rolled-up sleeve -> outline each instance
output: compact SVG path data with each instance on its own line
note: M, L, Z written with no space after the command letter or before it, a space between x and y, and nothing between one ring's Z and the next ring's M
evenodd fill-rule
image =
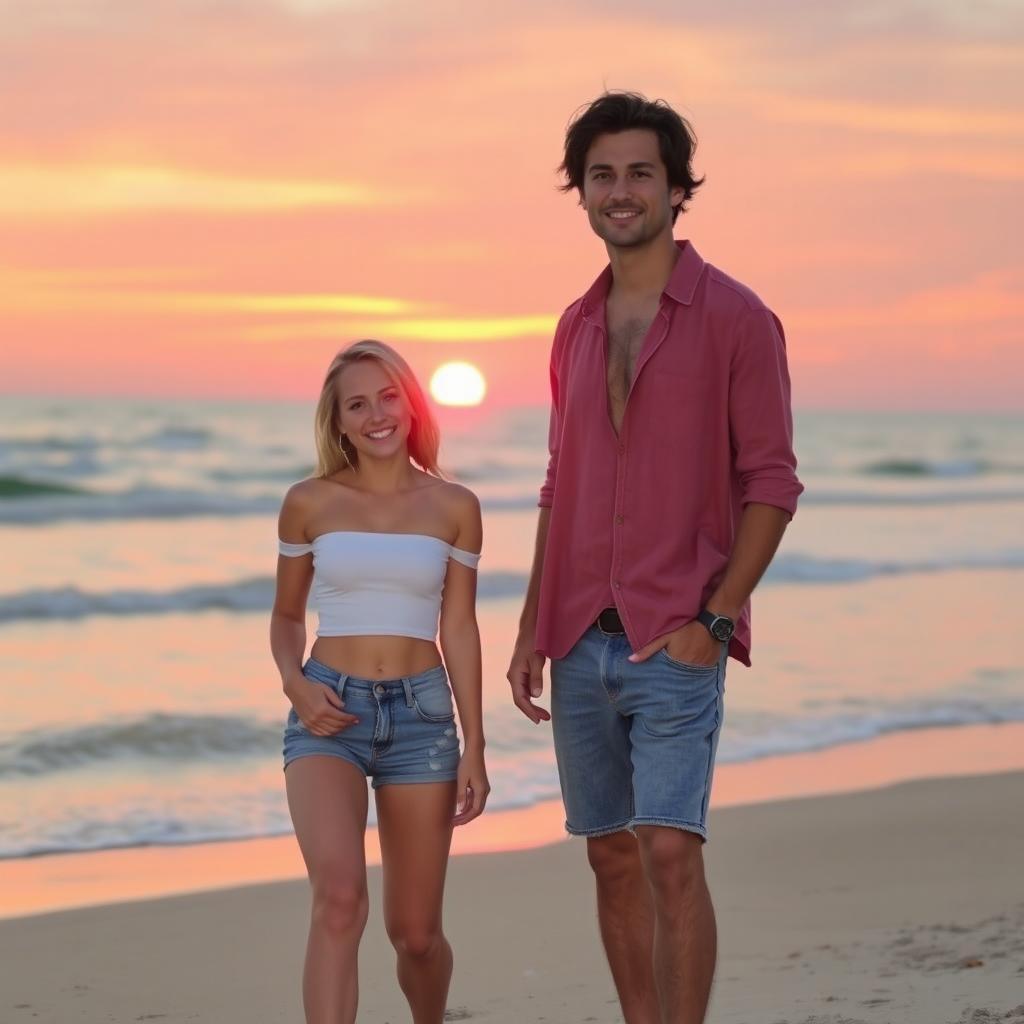
M562 315L557 325L552 346L550 365L550 381L551 401L548 436L549 457L545 479L540 491L538 506L542 508L550 508L553 504L558 468L558 460L561 436L559 366L570 310L566 310Z
M738 332L731 367L729 391L729 423L735 470L739 480L743 505L755 502L778 507L793 517L803 487L796 474L791 403L791 391L782 324L767 308L748 310Z

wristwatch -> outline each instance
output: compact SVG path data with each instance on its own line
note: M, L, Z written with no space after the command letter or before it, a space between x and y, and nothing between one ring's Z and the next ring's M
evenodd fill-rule
M729 642L735 630L735 622L729 617L713 613L703 608L695 618L708 629L714 639L723 642Z

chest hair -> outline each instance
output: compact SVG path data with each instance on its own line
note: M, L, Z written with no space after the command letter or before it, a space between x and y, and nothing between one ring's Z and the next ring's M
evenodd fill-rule
M643 343L654 318L653 314L626 317L609 322L607 362L607 384L610 409L617 431L621 424L627 398Z

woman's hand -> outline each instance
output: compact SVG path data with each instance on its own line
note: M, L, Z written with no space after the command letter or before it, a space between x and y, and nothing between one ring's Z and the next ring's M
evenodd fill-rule
M490 789L487 777L482 750L465 750L460 758L457 776L457 792L458 796L456 812L452 820L454 826L465 825L483 812Z
M311 682L303 676L298 676L285 683L284 690L302 724L314 736L331 736L359 722L358 718L344 711L344 702L329 685Z

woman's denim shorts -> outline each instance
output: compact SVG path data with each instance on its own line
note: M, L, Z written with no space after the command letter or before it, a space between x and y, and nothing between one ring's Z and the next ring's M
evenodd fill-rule
M390 680L367 680L344 674L310 657L303 668L304 676L311 682L331 687L345 703L344 711L357 717L359 722L331 736L314 736L304 727L293 708L289 713L284 734L283 754L285 767L296 759L314 755L335 756L352 763L372 779L373 788L392 783L446 782L456 779L460 754L451 691L443 665L413 676Z

